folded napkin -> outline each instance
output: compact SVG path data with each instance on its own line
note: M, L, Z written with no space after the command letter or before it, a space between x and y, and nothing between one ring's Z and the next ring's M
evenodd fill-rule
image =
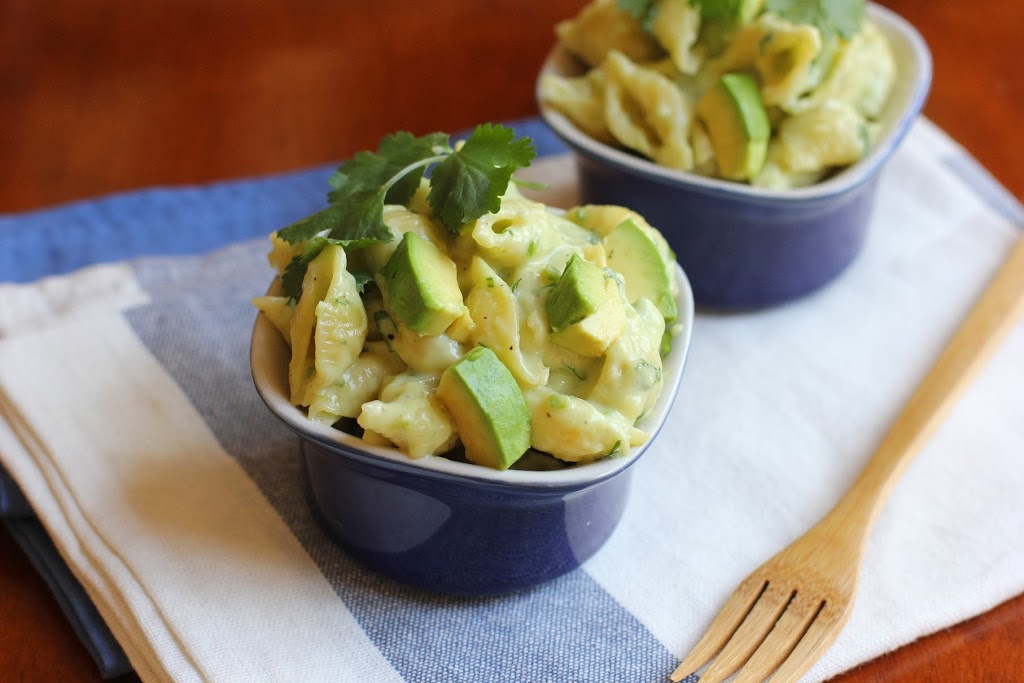
M141 678L147 681L663 681L740 579L822 516L852 481L882 434L1024 225L1024 211L946 136L924 120L918 122L886 172L865 251L839 279L815 295L765 312L697 317L684 385L666 427L635 469L633 494L618 530L583 568L535 589L498 598L460 599L421 594L365 571L327 538L305 499L297 439L260 404L248 372L248 341L255 314L249 302L273 276L264 259L267 233L321 205L327 169L185 190L140 192L0 220L0 280L25 280L103 260L72 274L0 287L0 460ZM848 627L806 678L818 681L1024 592L1024 518L1018 502L1024 479L1019 457L1024 441L1024 326L1016 329L896 487L869 543L858 602ZM556 154L536 163L531 173L552 183L544 198L571 204L576 182L569 158ZM552 152L558 145L536 120L516 125ZM125 258L131 254L200 251L230 243L204 255ZM13 494L0 478L0 503ZM50 260L33 257L42 246Z

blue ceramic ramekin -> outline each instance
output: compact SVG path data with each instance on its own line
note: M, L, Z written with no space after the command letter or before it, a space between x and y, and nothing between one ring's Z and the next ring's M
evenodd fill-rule
M626 466L596 481L543 486L504 485L485 481L472 481L410 467L382 466L379 462L361 458L357 452L344 452L308 442L304 443L304 455L314 507L331 534L356 558L369 568L411 586L433 592L471 596L506 593L523 589L573 570L600 548L615 528L625 506L630 486L631 469Z
M435 456L414 460L395 449L368 445L356 436L309 421L303 411L289 403L287 373L289 350L283 338L262 313L256 318L251 345L251 367L255 388L272 412L299 435L302 443L311 504L326 529L339 544L367 567L406 585L433 592L456 595L479 596L512 592L550 580L578 567L602 546L619 522L629 494L632 465L647 451L666 419L679 388L688 351L694 312L693 296L684 272L677 268L679 329L663 367L664 388L655 406L638 426L651 434L651 440L622 457L554 471L497 470Z
M856 257L866 236L881 171L921 110L931 83L931 56L922 38L910 24L890 11L870 3L867 14L889 40L898 69L894 91L881 118L882 132L878 142L865 158L817 185L789 190L770 190L673 170L591 139L537 96L542 117L572 151L577 162L581 203L624 205L636 210L662 231L690 279L698 308L738 310L760 308L792 300L814 291L835 278ZM582 66L561 48L553 50L540 74L578 75Z

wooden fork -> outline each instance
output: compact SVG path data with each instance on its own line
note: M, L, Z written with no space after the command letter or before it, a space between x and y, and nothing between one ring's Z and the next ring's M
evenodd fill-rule
M968 383L1024 311L1024 239L1019 239L1008 257L906 405L854 484L834 508L815 526L752 573L738 586L697 644L670 677L678 682L714 659L700 678L700 683L718 683L738 670L734 683L762 682L774 671L772 683L796 682L835 640L852 611L866 541L875 518L904 469L928 439Z

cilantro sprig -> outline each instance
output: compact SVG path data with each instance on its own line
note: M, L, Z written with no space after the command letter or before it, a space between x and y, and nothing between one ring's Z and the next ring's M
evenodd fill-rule
M419 186L422 176L431 168L431 189L427 198L439 221L455 234L466 224L489 212L496 212L514 172L529 165L537 154L530 138L515 138L514 131L501 125L484 124L477 127L457 150L451 145L448 134L437 132L418 137L404 131L383 137L376 152L363 151L341 164L329 180L328 207L277 231L277 236L291 244L307 242L303 252L292 259L281 278L285 294L296 300L301 294L302 281L309 263L329 244L337 244L348 250L390 241L394 236L383 220L384 204L407 204Z
M817 27L826 40L838 35L847 40L860 31L865 9L865 0L766 0L765 9L795 24L809 24ZM689 0L690 5L699 9L702 21L728 21L738 15L740 7L747 0ZM656 0L618 0L618 6L636 19L646 30L650 30L657 11Z

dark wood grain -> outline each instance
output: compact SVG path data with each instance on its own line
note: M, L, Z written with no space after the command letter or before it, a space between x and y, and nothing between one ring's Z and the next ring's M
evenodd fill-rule
M394 130L455 130L481 122L534 115L533 77L552 41L552 24L575 13L584 0L452 0L428 3L421 0L263 0L246 4L221 0L5 0L0 6L0 212L19 211L141 186L189 184L284 171L343 158ZM925 113L972 152L1016 197L1024 199L1024 174L1018 130L1024 109L1024 74L1017 62L1024 3L999 0L892 0L884 3L916 24L932 48L936 75ZM1024 681L1024 595L970 621L921 640L835 679L840 683ZM0 670L3 680L97 682L95 668L41 582L4 531L0 536Z

